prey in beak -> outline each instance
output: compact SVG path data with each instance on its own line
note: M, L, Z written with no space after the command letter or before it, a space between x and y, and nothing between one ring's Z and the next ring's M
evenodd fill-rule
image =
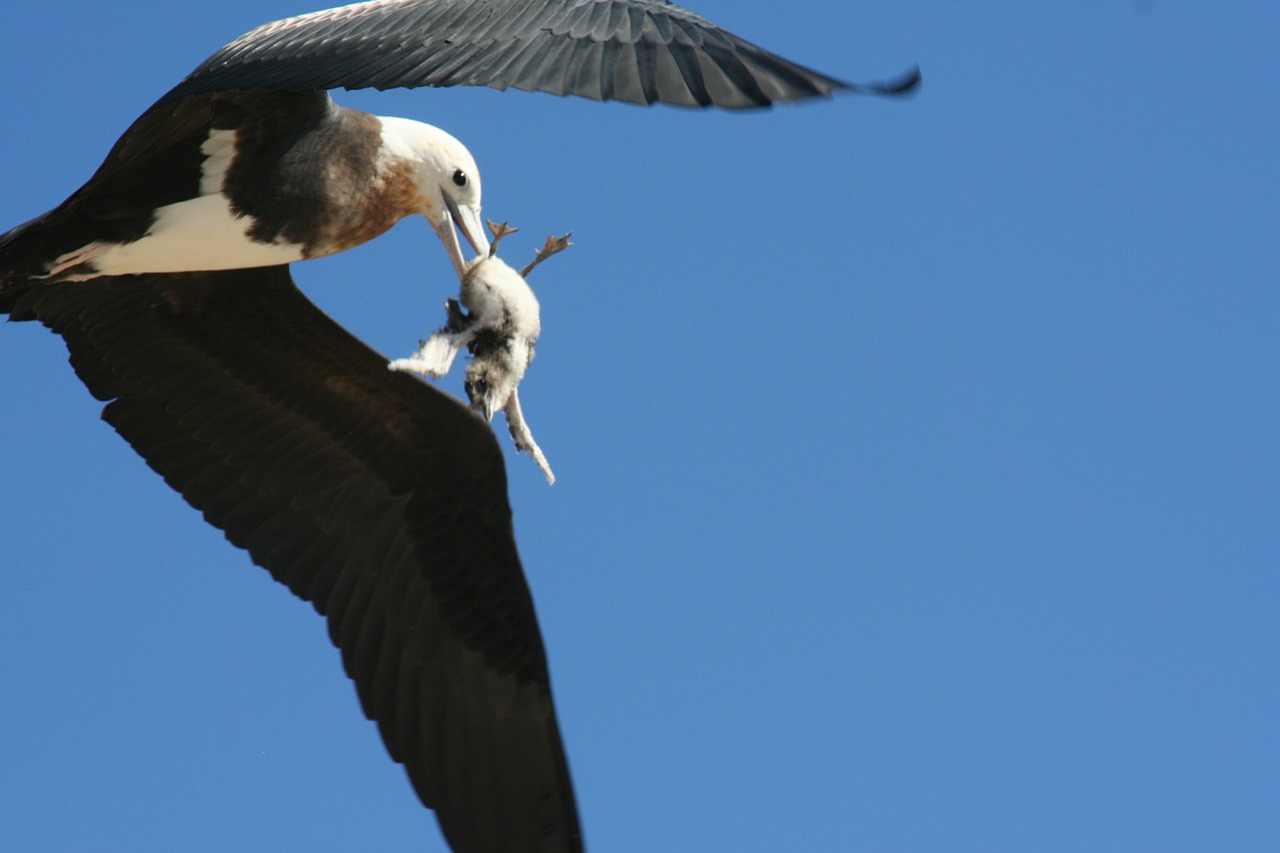
M549 237L533 261L518 272L494 255L499 241L516 229L490 223L495 238L491 248L481 235L485 250L462 269L460 297L446 301L446 324L420 344L420 349L411 357L390 362L389 369L439 377L447 374L457 354L465 347L473 355L465 377L465 389L472 408L489 421L499 410L504 412L516 449L530 454L549 482L554 483L554 474L525 421L517 390L534 356L534 347L541 331L539 303L525 280L530 271L545 259L569 247L568 235L559 238Z
M484 232L478 207L468 204L459 204L447 193L442 193L443 213L439 220L432 220L432 225L442 243L461 282L469 263L463 256L457 232L461 232L463 237L472 248L477 256L486 257L490 254L490 244Z

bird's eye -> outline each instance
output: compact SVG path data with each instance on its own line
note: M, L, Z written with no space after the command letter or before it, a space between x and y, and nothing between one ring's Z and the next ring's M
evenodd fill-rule
M452 180L455 185L459 187L465 187L468 181L468 177L464 171L459 169L452 174Z

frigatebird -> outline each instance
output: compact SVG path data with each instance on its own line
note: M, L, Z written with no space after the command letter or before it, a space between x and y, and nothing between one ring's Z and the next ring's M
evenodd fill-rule
M77 375L106 406L102 416L207 520L324 616L365 710L456 851L569 851L583 849L575 802L551 697L546 657L514 541L501 454L489 426L461 403L415 378L387 371L387 362L325 317L295 288L287 264L351 248L415 212L429 219L460 275L466 264L455 230L482 253L479 170L463 145L443 131L413 121L372 116L336 106L327 91L336 88L486 85L648 104L748 108L848 91L896 94L912 89L919 74L888 84L853 86L782 59L668 3L643 0L381 0L267 24L226 45L159 100L127 130L89 181L62 205L0 237L0 310L16 320L37 320L64 337Z

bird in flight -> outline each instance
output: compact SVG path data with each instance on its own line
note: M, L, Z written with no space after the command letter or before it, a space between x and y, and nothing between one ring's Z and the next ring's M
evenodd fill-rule
M64 338L76 373L104 406L103 416L174 489L257 563L323 614L365 710L455 851L578 851L584 843L552 698L546 656L515 542L501 451L484 417L432 386L399 371L320 312L294 287L289 264L352 249L412 214L426 218L462 280L470 265L463 242L483 257L491 247L482 227L480 170L465 146L445 131L410 119L376 116L338 106L329 89L486 86L636 103L744 109L853 91L897 96L918 85L918 70L890 83L853 85L790 62L670 3L653 0L376 0L265 24L217 51L133 122L87 182L61 205L0 236L0 313L40 322Z

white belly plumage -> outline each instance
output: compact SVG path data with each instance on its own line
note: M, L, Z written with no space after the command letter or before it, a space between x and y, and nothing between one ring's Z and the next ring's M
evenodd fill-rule
M53 276L87 262L93 271L67 276L69 280L85 279L98 275L119 275L247 268L283 264L303 259L303 245L293 243L263 243L251 239L246 232L254 225L251 217L234 217L226 197L215 193L157 209L155 223L145 236L131 243L94 242L60 257L51 264L47 274Z
M155 223L140 240L123 244L101 241L91 243L57 258L47 269L48 278L69 270L66 280L81 280L101 275L118 275L236 269L284 264L303 259L303 245L283 242L267 243L252 240L247 233L254 223L252 217L234 215L222 190L236 151L234 130L213 130L201 147L204 154L199 197L158 208L155 212ZM71 270L82 264L89 264L83 272Z

